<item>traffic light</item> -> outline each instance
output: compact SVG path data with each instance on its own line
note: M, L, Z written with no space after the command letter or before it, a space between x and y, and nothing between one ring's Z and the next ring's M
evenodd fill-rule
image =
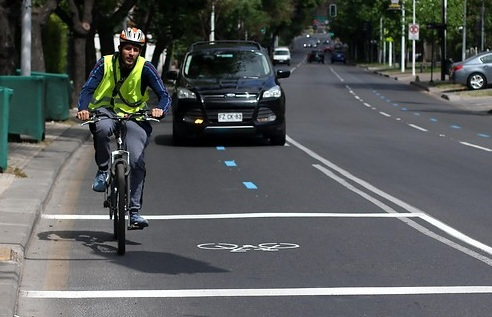
M336 17L337 15L337 5L335 4L330 4L329 7L329 15L332 17Z

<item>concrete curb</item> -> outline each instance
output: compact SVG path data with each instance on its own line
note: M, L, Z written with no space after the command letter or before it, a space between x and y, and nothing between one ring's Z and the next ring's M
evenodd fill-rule
M0 270L2 277L0 281L0 316L14 316L16 308L25 252L37 221L50 194L53 185L60 171L73 154L90 136L88 129L75 124L70 126L50 143L34 155L25 166L24 171L27 176L26 178L15 178L7 189L1 194L0 221L3 225L3 229L0 233L1 244L0 249L5 258L0 260Z

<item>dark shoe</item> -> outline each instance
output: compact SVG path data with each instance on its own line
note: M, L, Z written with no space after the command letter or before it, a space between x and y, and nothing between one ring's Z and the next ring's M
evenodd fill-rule
M142 229L149 226L149 224L147 220L140 216L138 212L132 211L130 213L130 226L135 228L138 229Z
M106 189L108 178L108 172L106 171L98 171L92 185L92 189L97 192L104 192Z

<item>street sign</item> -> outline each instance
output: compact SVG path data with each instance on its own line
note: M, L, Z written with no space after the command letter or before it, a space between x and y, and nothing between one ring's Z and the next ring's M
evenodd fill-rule
M408 36L409 40L419 40L419 25L417 24L409 24L409 32Z

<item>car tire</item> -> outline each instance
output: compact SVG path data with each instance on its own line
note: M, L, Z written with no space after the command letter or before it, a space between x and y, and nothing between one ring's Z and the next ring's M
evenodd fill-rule
M471 89L473 90L477 90L485 88L487 84L487 81L484 75L480 73L472 73L468 78L467 82L467 86Z
M281 131L275 134L270 135L269 137L270 145L277 146L281 146L285 145L286 141L286 134L285 125L281 130Z

